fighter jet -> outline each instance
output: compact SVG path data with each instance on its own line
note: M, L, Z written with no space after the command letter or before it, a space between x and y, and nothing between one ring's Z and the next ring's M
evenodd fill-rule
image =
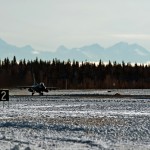
M34 84L31 86L18 86L18 88L23 89L29 88L28 89L28 91L32 93L33 96L36 92L40 94L38 95L43 95L43 92L48 92L48 90L55 90L58 88L54 87L46 87L43 82L39 83L36 83L35 78L33 75L34 80Z

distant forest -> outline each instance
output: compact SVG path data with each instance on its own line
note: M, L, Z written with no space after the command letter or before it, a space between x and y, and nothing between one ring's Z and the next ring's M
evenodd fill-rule
M57 87L61 89L106 89L119 88L123 89L128 88L150 88L150 65L143 65L145 64L137 65L138 64L131 65L131 63L125 63L123 62L120 64L116 62L110 62L110 60L108 64L104 64L100 59L99 64L87 62L83 62L79 63L78 61L61 61L57 59L53 59L52 61L48 61L38 60L38 57L34 60L27 61L24 59L17 62L15 57L11 60L5 58L4 60L0 60L0 88L14 88L21 85L33 85L33 73L37 82L44 82L46 86L53 86Z

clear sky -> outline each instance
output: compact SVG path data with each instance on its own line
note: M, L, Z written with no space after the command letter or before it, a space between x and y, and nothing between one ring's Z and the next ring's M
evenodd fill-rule
M95 43L97 43L104 47L107 47L121 41L132 43L137 43L150 50L150 0L0 0L0 38L4 39L9 43L19 46L24 46L28 44L34 48L38 50L46 50L53 51L57 49L60 45L64 45L69 48L78 47Z

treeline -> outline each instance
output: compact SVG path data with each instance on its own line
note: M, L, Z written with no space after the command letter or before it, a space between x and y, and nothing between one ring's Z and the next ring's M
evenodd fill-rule
M150 65L136 65L138 64L131 65L131 63L126 64L123 62L120 64L116 62L110 62L107 64L105 64L100 60L98 64L87 62L83 62L79 63L78 61L61 61L57 59L53 59L52 61L45 61L36 59L31 61L21 60L17 62L15 57L11 60L5 58L4 60L0 60L0 88L12 88L21 85L33 85L33 73L37 82L44 82L46 86L53 86L58 87L61 89L100 89L111 88L109 89L116 88L150 88Z

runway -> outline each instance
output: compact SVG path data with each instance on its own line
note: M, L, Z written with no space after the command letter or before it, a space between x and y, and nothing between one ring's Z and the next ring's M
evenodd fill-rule
M114 94L60 94L56 95L58 94L52 95L53 94L48 95L48 94L42 96L38 95L32 95L34 96L30 95L10 95L10 99L12 97L18 97L16 98L23 97L31 97L31 98L35 97L39 97L44 98L44 97L48 98L49 96L49 98L54 97L82 97L80 98L84 97L99 98L121 98L121 99L125 98L140 99L150 99L150 95L128 95L130 94L126 95L122 95L118 93Z

